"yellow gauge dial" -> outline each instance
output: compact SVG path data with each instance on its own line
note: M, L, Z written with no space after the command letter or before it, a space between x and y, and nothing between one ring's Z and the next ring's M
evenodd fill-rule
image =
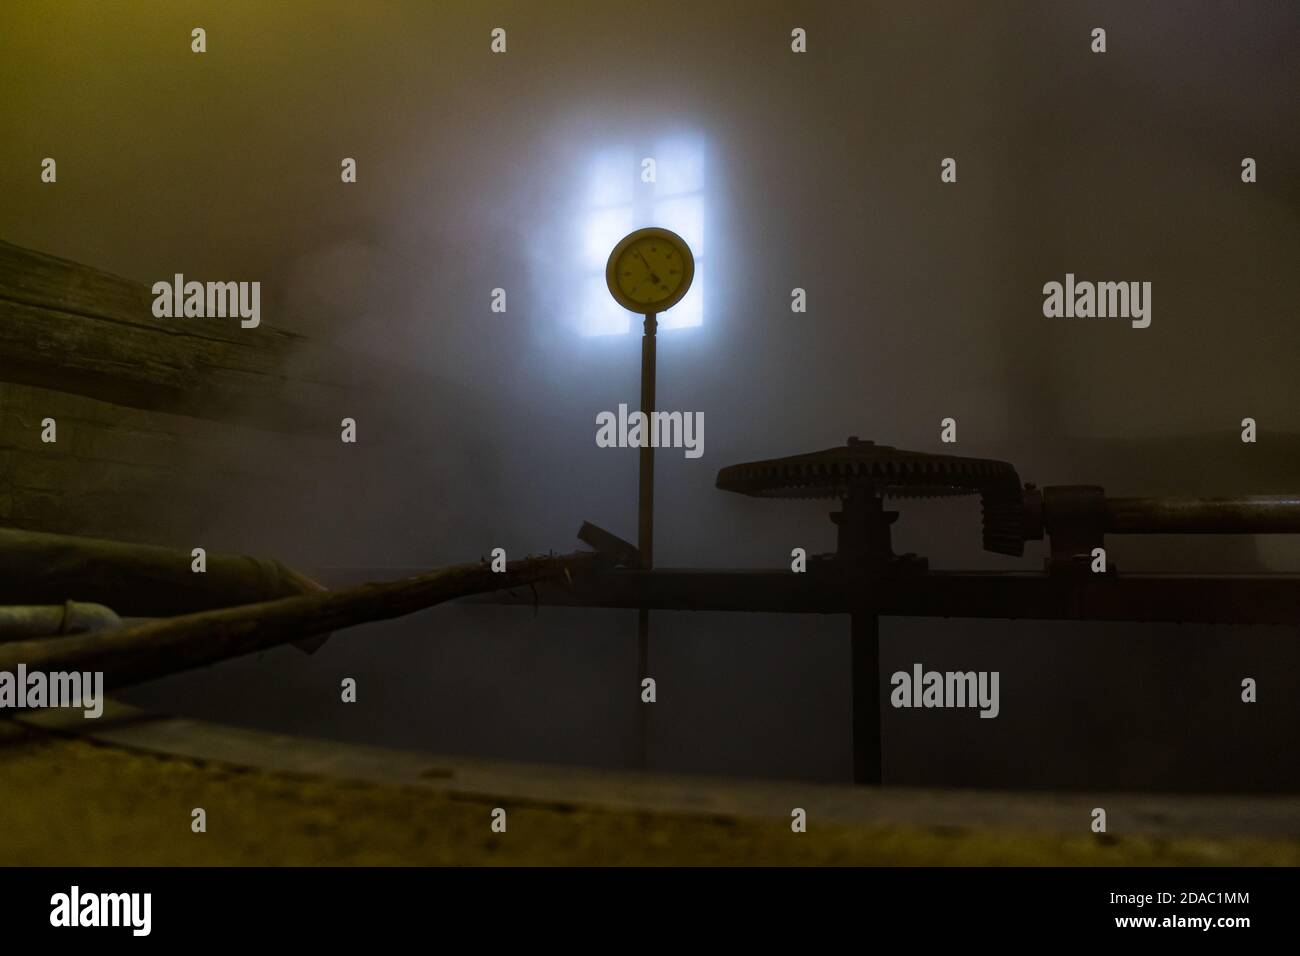
M651 227L638 230L628 235L616 245L608 260L606 276L610 292L618 303L631 311L643 314L663 312L682 299L690 287L694 272L694 260L689 248L681 237L666 229Z

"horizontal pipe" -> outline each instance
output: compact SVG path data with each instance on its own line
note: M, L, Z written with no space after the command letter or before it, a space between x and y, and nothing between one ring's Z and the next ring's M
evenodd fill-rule
M273 560L213 552L206 554L206 572L194 572L192 551L106 540L5 528L0 528L0 604L60 604L67 600L103 603L125 616L159 617L195 612L321 591L321 587Z
M100 604L69 601L61 605L25 606L0 606L0 643L52 636L92 632L111 629L120 626L122 622L114 611Z
M135 624L99 633L0 643L0 671L16 671L20 664L40 671L102 671L105 689L124 687L353 626L400 617L471 593L537 584L551 578L581 579L581 571L599 566L605 559L591 551L559 556L530 557L509 562L504 571L497 572L484 562L446 567L399 581L365 584L334 592L320 592Z
M1105 532L1121 534L1245 534L1300 533L1300 495L1252 495L1221 498L1105 498Z
M565 586L547 583L512 592L498 592L469 600L473 603L692 611L845 614L869 590L880 615L1012 619L1300 625L1300 575L1049 574L1037 572L973 572L933 571L881 580L813 571L799 574L786 570L619 569L586 573Z

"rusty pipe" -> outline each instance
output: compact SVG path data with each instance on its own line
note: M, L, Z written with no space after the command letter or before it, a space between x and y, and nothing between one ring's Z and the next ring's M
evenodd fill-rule
M1222 498L1161 497L1157 498L1105 498L1104 532L1118 534L1247 534L1300 533L1300 495L1248 495Z

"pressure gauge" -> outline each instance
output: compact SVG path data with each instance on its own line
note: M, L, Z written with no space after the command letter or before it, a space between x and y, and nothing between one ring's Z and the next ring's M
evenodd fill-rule
M642 314L655 314L665 311L683 298L691 286L694 273L693 255L683 239L671 230L655 227L647 227L635 231L622 239L611 252L606 269L607 284L614 299L627 310Z

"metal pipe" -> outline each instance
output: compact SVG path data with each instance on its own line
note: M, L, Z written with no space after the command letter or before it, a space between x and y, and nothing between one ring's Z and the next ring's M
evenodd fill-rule
M1224 575L1133 574L1062 576L1033 572L978 572L930 571L879 582L873 610L881 616L1242 624L1300 624L1300 574ZM574 578L572 584L539 584L534 591L487 595L471 603L577 607L796 614L846 614L858 609L861 590L874 586L868 577L813 570L798 575L785 568L766 570L599 570Z
M655 449L647 436L639 455L638 530L637 548L641 556L643 568L648 571L653 565L654 469ZM646 418L643 427L648 428L655 408L657 322L656 313L649 313L645 315L642 351L640 410ZM638 634L637 649L638 663L637 686L649 675L650 611L645 607L638 609ZM642 703L639 710L638 735L638 766L648 768L649 726L649 709Z
M1106 498L1104 531L1108 533L1131 534L1245 534L1300 533L1300 495L1250 495L1224 498Z
M484 562L445 567L403 580L361 585L334 592L320 592L204 612L118 628L102 633L0 643L0 671L15 671L20 663L32 670L59 670L104 671L104 687L111 689L155 679L287 643L370 622L396 618L471 594L538 583L551 578L579 579L581 570L593 568L607 559L593 552L579 552L567 555L525 558L509 562L504 573L495 572Z
M638 535L637 546L647 570L653 566L654 459L655 450L648 438L640 449L639 465L638 524ZM655 408L657 318L653 312L645 315L642 349L640 409L647 421L646 428Z
M850 615L851 706L852 714L853 783L865 785L879 785L882 781L882 734L881 727L879 621L875 608L859 606Z
M0 643L105 630L121 626L122 622L114 611L102 604L68 601L61 605L35 606L0 606Z

